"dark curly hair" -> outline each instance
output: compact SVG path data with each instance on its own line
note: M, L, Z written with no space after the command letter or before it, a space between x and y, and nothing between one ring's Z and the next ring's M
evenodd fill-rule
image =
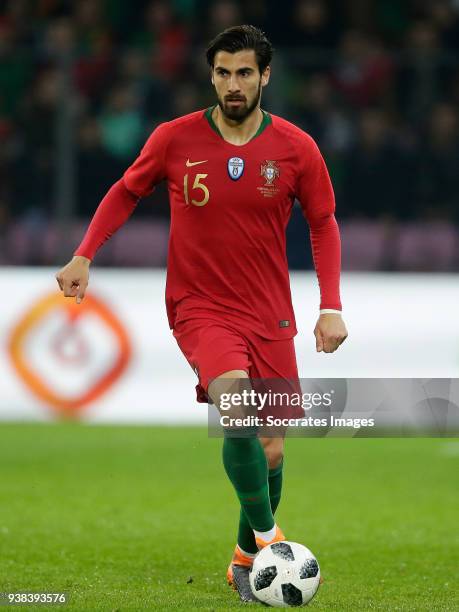
M209 66L213 68L214 64L214 59L217 52L222 51L233 53L244 50L254 50L256 55L257 62L260 74L264 71L271 61L273 53L273 47L263 31L256 27L251 25L241 25L228 28L216 36L209 44L206 50L206 56Z

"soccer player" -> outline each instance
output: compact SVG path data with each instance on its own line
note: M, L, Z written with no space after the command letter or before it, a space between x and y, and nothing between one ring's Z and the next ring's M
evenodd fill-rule
M103 198L73 259L55 275L61 290L80 304L88 284L89 266L98 248L130 217L140 198L151 193L160 181L167 180L171 210L171 222L166 289L166 304L169 323L178 345L199 378L197 401L212 401L219 408L221 396L238 381L246 389L255 378L299 381L293 339L297 332L291 300L284 234L294 202L297 198L309 224L313 256L321 293L320 314L314 331L317 352L333 353L347 336L339 297L340 245L333 191L324 161L313 139L289 122L260 108L262 89L269 83L272 46L261 30L245 25L226 29L211 42L206 53L217 101L216 105L159 125L150 136L138 157ZM227 574L228 582L236 587L243 602L252 599L247 575L258 550L285 537L273 518L281 497L284 437L258 437L256 428L246 428L243 435L225 434L223 441L223 464L241 505L237 544Z

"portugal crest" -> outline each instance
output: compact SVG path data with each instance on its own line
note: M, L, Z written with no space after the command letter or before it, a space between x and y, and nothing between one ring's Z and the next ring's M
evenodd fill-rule
M233 157L228 160L228 174L232 180L238 180L242 176L244 169L244 159L237 157Z
M274 180L280 176L280 170L277 165L276 161L267 160L263 163L261 165L260 175L264 177L266 181L264 186L271 186L274 184Z

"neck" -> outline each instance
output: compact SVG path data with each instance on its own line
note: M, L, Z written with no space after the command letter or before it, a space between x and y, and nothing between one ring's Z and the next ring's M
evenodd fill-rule
M227 118L223 113L219 105L214 108L212 115L212 119L218 128L224 139L232 144L239 145L245 144L251 140L258 130L263 120L263 113L258 105L241 123Z

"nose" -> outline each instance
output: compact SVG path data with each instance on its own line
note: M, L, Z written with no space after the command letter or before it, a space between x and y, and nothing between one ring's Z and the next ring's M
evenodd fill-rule
M231 93L235 93L240 91L240 90L237 77L235 75L231 75L229 79L228 84L228 92Z

